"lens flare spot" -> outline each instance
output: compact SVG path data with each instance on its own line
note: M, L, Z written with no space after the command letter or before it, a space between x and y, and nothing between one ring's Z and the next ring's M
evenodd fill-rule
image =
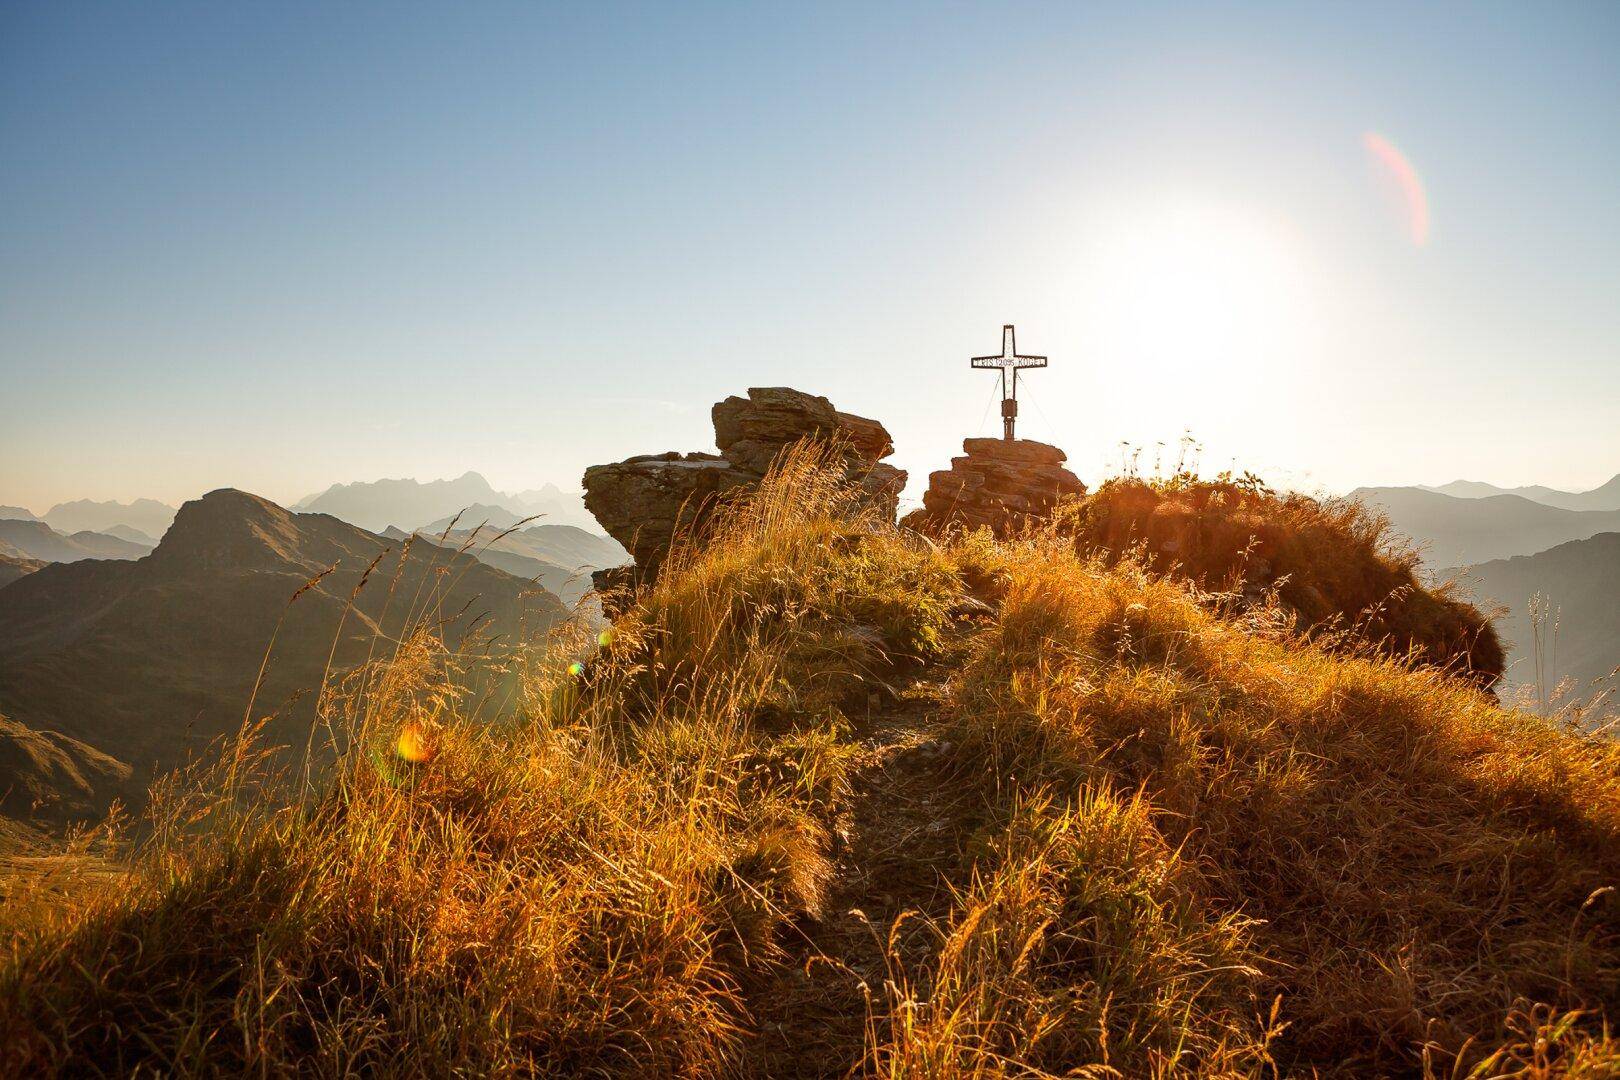
M585 669L585 665L579 661L575 661L570 664L567 669L569 674L575 677L580 677L584 675Z
M401 731L396 743L395 750L398 758L411 763L424 763L432 759L435 752L429 733L423 725L413 722L406 725Z
M1430 214L1428 198L1421 178L1405 154L1390 141L1378 133L1369 131L1363 135L1363 144L1380 173L1395 186L1404 207L1407 230L1410 238L1416 246L1426 246L1430 235Z
M614 635L611 628L601 630L597 637L597 643L599 647L605 649L611 646L614 640Z

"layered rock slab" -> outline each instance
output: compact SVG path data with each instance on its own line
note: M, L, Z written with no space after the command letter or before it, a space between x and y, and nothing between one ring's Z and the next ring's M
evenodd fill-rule
M1063 465L1067 455L1055 446L1030 440L970 438L963 441L964 456L953 457L950 469L932 472L921 510L907 516L904 524L923 531L938 531L954 525L971 529L985 526L1000 534L1033 520L1047 518L1059 501L1084 494L1086 486Z
M655 570L666 555L676 530L699 521L721 494L758 485L782 452L805 439L829 440L842 451L849 474L867 490L876 505L892 518L907 474L879 460L893 452L892 438L879 421L837 411L827 398L784 387L748 389L747 397L732 396L714 405L711 413L719 455L705 452L639 455L616 463L594 466L584 472L585 504L607 533L630 550L640 571Z
M617 463L590 467L584 475L585 505L609 535L626 547L639 567L653 567L662 559L678 526L690 520L696 509L729 489L757 483L761 475L741 469L723 457L706 453L638 455Z

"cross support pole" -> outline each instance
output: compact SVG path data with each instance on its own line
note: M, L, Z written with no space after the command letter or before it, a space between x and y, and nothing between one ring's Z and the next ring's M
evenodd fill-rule
M1017 393L1018 383L1018 372L1023 369L1047 367L1048 361L1046 356L1016 354L1015 330L1013 324L1004 324L1003 329L1003 352L999 355L976 357L971 358L970 367L977 369L1000 369L1002 397L1001 413L1004 427L1004 440L1011 441L1015 440L1015 426L1018 413ZM1007 374L1010 369L1012 373L1010 389Z

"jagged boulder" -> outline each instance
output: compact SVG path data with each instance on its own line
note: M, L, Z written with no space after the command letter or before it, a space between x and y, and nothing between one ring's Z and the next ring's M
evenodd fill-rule
M831 439L842 447L849 471L870 494L873 502L892 518L907 474L879 460L893 452L892 440L881 422L837 411L826 398L785 387L748 389L747 397L731 396L713 406L712 415L719 453L670 453L636 456L617 463L589 467L584 474L585 505L612 537L630 550L640 570L657 569L677 529L698 520L722 493L757 484L784 450L805 439Z
M1057 447L1030 440L970 438L963 441L965 455L953 458L950 470L932 472L923 508L907 517L904 524L922 531L939 531L953 524L973 528L988 526L998 534L1029 520L1047 517L1060 499L1085 493L1085 485L1063 465L1067 455Z
M747 398L732 396L714 405L711 414L720 453L740 467L762 475L785 447L807 437L837 437L845 440L854 458L873 464L894 451L889 433L880 422L837 411L825 397L814 396L787 388L751 388Z

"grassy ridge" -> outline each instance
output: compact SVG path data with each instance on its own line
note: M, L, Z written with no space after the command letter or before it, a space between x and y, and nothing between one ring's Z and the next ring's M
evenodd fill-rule
M1162 479L1117 478L1070 506L1056 527L1109 562L1125 558L1185 579L1229 602L1268 593L1306 635L1326 645L1353 653L1375 652L1443 668L1489 687L1504 674L1505 654L1494 627L1482 612L1444 587L1428 589L1417 580L1418 553L1392 539L1388 519L1351 500L1323 500L1295 493L1276 494L1251 475L1206 480L1184 471Z
M154 800L152 835L116 855L128 869L117 888L14 894L0 961L0 1073L519 1073L701 1076L757 1070L759 994L798 981L805 1000L837 1000L853 979L866 1001L854 1044L801 1042L800 1074L920 1076L1395 1074L1612 1076L1620 1061L1604 1023L1620 997L1620 851L1620 756L1614 744L1502 708L1460 679L1391 659L1333 654L1258 611L1239 617L1128 560L1095 561L1056 532L999 544L982 535L933 544L876 519L815 452L805 451L671 558L664 574L599 642L574 629L524 665L520 706L491 717L464 691L470 673L424 628L358 680L342 711L356 739L320 793L286 808L250 743ZM950 856L911 869L937 877L936 904L870 930L888 945L880 972L829 951L848 915L849 806L893 687L919 671L943 682L927 719L955 797L930 830L955 839Z
M977 1071L990 1051L1061 1072L1076 1061L1112 1061L1132 1076L1176 1070L1251 1073L1264 1061L1398 1071L1420 1060L1476 1065L1530 1021L1585 1009L1602 1045L1601 1012L1616 1005L1620 956L1620 746L1501 708L1460 679L1386 659L1343 657L1219 616L1181 587L1136 569L1082 562L1066 543L1046 539L979 550L995 567L1000 615L961 674L954 730L965 772L992 784L1013 836L1037 837L1007 847L966 897L948 940L1038 926L1012 963L991 960L949 973L946 985L970 984L1000 1011L1023 1008L1016 1022L988 1018L1007 1044L971 1037L958 1060ZM1054 1001L1088 1018L1031 1038ZM1104 843L1097 834L1116 836L1102 857L1074 858L1074 845ZM1087 958L1082 978L1071 967L1076 950ZM1183 1031L1170 1017L1198 1018ZM922 1024L923 1045L939 1033Z

